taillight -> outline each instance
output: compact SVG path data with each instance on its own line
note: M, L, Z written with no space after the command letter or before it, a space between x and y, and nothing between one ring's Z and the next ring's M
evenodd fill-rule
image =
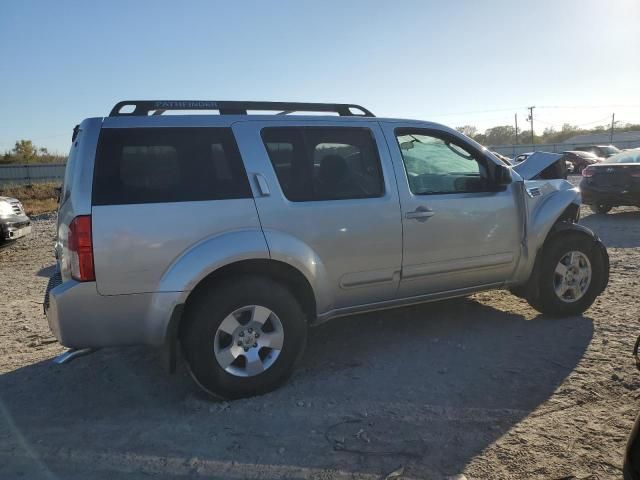
M69 228L68 243L68 247L70 254L70 262L71 274L74 279L80 281L95 281L95 276L93 255L91 215L77 216L71 223Z
M587 167L582 170L582 176L585 177L592 177L594 174L594 169L590 168L591 167Z

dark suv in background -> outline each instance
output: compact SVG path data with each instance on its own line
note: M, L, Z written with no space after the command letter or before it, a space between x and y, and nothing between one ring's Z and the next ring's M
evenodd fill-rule
M595 156L600 157L607 158L621 152L618 148L612 145L588 145L586 146L580 146L573 149L576 151L580 151L593 153Z
M562 152L563 158L567 164L570 169L572 173L581 173L583 169L590 165L600 162L604 160L604 158L596 156L596 155L590 152L575 150L577 151L568 151Z
M640 206L640 149L621 152L607 159L600 163L589 166L582 171L583 178L580 185L583 203L589 205L595 213L607 213L614 206Z

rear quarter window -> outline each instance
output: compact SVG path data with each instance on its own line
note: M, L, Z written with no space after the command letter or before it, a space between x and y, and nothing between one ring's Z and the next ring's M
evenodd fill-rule
M107 128L102 130L97 150L92 195L93 205L109 205L234 199L252 197L246 174L233 134L228 128Z

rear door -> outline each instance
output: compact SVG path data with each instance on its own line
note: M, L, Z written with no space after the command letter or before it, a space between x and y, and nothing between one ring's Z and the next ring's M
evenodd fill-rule
M257 184L256 203L272 257L279 255L287 262L287 252L293 257L302 254L314 270L322 291L318 293L318 311L322 313L335 309L394 299L399 282L402 250L402 228L394 173L382 132L376 121L347 122L320 120L247 121L233 125L250 176Z
M176 126L188 124L189 119L158 118L154 127L154 118L107 118L101 133L96 156L92 200L92 222L95 269L98 292L107 295L154 292L164 272L184 252L199 241L233 230L250 229L260 232L258 217L246 175L231 128L227 126Z

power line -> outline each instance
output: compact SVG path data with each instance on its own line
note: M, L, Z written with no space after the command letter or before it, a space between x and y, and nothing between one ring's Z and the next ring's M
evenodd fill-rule
M506 112L507 111L512 112L510 111L526 108L524 107L512 107L510 108L497 109L483 110L470 111L462 112L454 112L441 114L429 115L432 117L453 116L460 115L474 114L483 113Z
M599 123L609 119L611 117L607 116L606 116L593 121L577 124L572 124L572 126L576 127L580 127ZM551 122L544 120L542 120L538 117L536 117L536 121L545 124L545 125L554 126L558 125L561 122Z
M538 106L535 108L550 109L589 109L612 108L640 108L640 105L617 105L614 104L610 105L550 105ZM485 113L502 112L527 109L529 108L525 106L515 106L515 107L469 111L453 112L429 115L433 117L454 116L458 115L477 114Z
M549 109L588 109L611 108L640 108L640 105L631 105L627 104L621 105L612 104L610 105L563 105L565 106L559 105L553 105L539 106L536 108Z

